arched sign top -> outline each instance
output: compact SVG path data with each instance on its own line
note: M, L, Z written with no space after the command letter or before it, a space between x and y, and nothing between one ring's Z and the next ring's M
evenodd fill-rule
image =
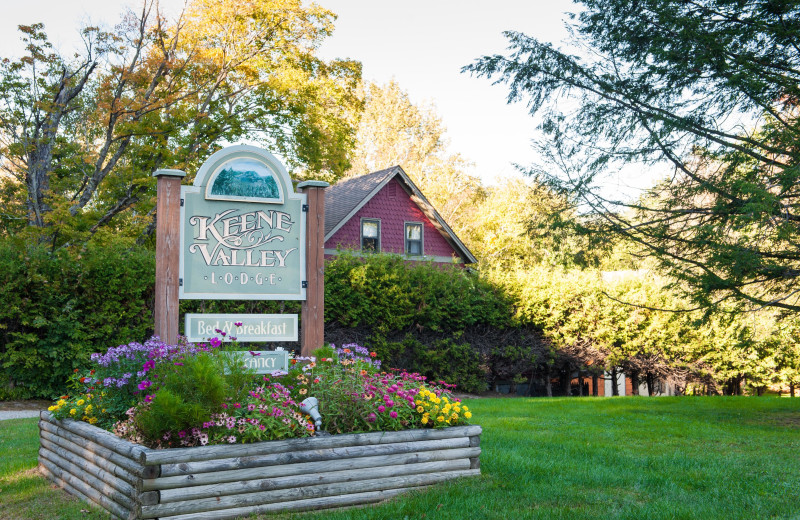
M288 173L280 162L270 153L262 149L247 145L238 145L225 148L212 155L199 170L192 185L205 188L204 193L206 200L218 200L265 203L270 204L283 204L287 193L291 195L294 191Z

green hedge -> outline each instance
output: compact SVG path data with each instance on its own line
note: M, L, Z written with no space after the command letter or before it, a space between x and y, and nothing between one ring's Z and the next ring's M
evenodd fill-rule
M0 399L56 396L65 391L63 384L71 370L86 366L91 353L132 341L143 341L152 334L154 253L122 242L53 252L42 246L21 246L0 241L0 275L3 304L0 308ZM512 311L506 296L479 276L454 266L406 262L400 256L378 255L362 258L344 253L326 263L326 333L338 342L362 342L377 351L386 364L418 371L432 378L453 382L466 391L484 390L486 377L481 362L480 351L465 332L477 327L510 328ZM206 301L182 300L181 312L300 313L300 302L252 301Z
M15 246L8 242L0 242L0 363L3 369L0 384L0 399L15 398L49 397L62 392L67 376L75 369L86 365L91 353L133 340L145 338L152 334L152 310L154 261L152 253L142 250L131 250L121 245L89 246L79 251L60 250L52 253L43 246Z
M374 255L363 258L344 252L326 264L325 308L326 340L360 342L374 350L388 365L420 372L433 379L456 384L460 390L475 392L485 390L487 375L483 367L479 344L481 338L471 332L481 328L510 329L513 311L509 300L503 293L473 272L453 266L423 262L411 263L396 255Z

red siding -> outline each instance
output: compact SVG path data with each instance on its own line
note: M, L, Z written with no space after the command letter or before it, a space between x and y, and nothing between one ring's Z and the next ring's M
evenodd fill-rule
M381 251L404 254L404 222L423 222L423 255L450 257L457 254L414 202L396 179L393 179L332 236L325 244L326 248L334 249L338 248L360 250L360 223L362 218L381 219Z

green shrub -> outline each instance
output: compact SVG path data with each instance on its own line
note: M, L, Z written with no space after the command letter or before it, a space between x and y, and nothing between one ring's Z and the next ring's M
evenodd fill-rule
M111 345L127 343L132 338L147 338L152 332L152 312L153 282L154 262L151 252L128 248L124 242L101 246L89 244L83 249L50 251L47 247L32 245L19 246L3 240L0 244L0 317L0 363L7 379L0 391L0 399L8 397L28 398L57 396L64 391L63 384L74 369L86 366L91 353L106 349Z

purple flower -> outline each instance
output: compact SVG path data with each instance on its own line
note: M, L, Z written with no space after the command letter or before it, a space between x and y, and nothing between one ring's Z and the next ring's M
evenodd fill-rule
M374 413L370 413L367 417L367 422L372 423L374 423L376 420L376 416Z
M244 324L241 322L236 322L234 324L236 327L240 327Z

